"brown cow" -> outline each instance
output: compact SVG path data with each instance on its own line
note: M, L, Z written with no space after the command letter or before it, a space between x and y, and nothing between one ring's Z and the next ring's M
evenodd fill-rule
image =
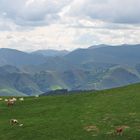
M124 130L123 127L119 127L117 128L116 129L116 134L118 135L122 135Z
M16 102L12 99L8 99L7 104L7 106L13 106L15 103Z

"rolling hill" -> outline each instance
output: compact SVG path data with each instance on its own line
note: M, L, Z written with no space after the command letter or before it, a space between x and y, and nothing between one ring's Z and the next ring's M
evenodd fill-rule
M97 85L99 86L96 86L100 89L108 89L110 88L119 87L123 85L127 85L129 82L129 84L134 83L136 83L140 81L139 75L136 75L138 74L132 72L128 69L123 67L111 67L113 68L109 69L110 70L106 72L101 80Z
M8 108L4 102L5 101L0 101L0 109L1 113L0 120L0 139L3 140L17 139L24 140L30 139L39 140L94 140L140 140L140 113L139 109L140 103L139 101L140 97L140 84L136 84L120 88L113 89L94 92L90 92L79 94L68 95L39 97L40 98L31 97L27 97L24 102L17 101L14 107ZM18 119L20 123L24 123L22 127L16 126L9 126L9 120L13 118ZM118 127L121 126L125 128L122 136L117 135L113 133L116 127Z
M7 96L11 95L12 96L18 95L19 96L23 95L30 96L38 94L41 94L51 90L63 89L74 90L90 90L94 89L98 90L112 88L140 82L140 74L134 69L129 70L128 68L119 66L106 67L102 67L99 69L94 70L84 69L73 69L62 71L52 71L54 70L43 71L36 73L26 73L22 71L14 66L4 65L6 66L0 67L0 95ZM15 91L16 92L11 92L11 91Z
M35 52L29 53L11 49L0 49L0 95L9 95L10 91L16 91L15 94L20 96L21 94L28 95L34 95L38 93L40 94L48 91L57 89L80 90L90 90L94 89L99 90L117 87L140 82L140 54L139 56L140 50L140 45L128 45L124 44L119 46L112 46L106 45L92 46L88 48L84 49L78 49L71 52L66 52L62 55L64 51L44 50L40 50ZM11 92L11 96L13 94L15 92Z
M139 53L140 51L140 46L139 44L137 45L127 45L113 46L105 45L102 47L95 47L97 46L86 48L88 49L78 49L71 52L67 55L66 54L65 59L76 65L79 64L92 61L96 63L104 63L127 65L133 66L138 63L139 63L140 57Z
M39 88L36 83L33 82L32 76L27 73L24 73L20 71L21 70L17 68L14 66L6 65L2 67L0 67L0 96L13 96L11 95L16 96L14 95L18 96L22 96L25 95L23 96L31 95L35 94L42 93L39 89Z
M42 56L38 56L34 54L31 54L24 52L13 49L3 48L1 49L0 50L0 66L7 65L19 66L28 65L37 65L45 62L46 60L46 58Z

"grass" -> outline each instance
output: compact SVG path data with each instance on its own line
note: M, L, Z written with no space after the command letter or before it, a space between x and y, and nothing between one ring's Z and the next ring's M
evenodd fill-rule
M114 89L101 91L94 93L71 95L51 96L35 98L36 97L26 97L24 102L17 101L16 105L12 107L7 107L3 101L0 101L0 140L63 140L140 140L140 84L135 84L135 85ZM118 136L112 133L117 126L125 126L126 128L122 136ZM24 124L22 127L16 126L9 126L9 120L13 118L17 119Z
M53 85L55 86L51 86L51 90L57 90L62 89L62 87L58 85Z

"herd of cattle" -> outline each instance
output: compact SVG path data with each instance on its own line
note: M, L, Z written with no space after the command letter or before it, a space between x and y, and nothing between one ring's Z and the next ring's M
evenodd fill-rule
M5 101L5 102L8 107L16 105L15 104L17 100L18 102L18 100L22 102L25 100L23 97L18 98L12 97L10 98L4 98L6 99L0 98L0 101ZM22 123L18 123L20 122L16 119L10 119L10 125L14 125L23 126L23 124ZM35 98L36 96L36 98L40 96L36 95Z
M3 101L3 99L6 103L8 107L13 106L14 106L14 105L16 102L18 100L22 102L25 100L23 97L18 98L12 97L7 99L6 97L6 99L0 98L0 101ZM18 123L20 122L16 119L10 119L10 125L13 125L11 126L15 125L19 126L23 126L23 124L22 123ZM118 127L115 129L115 133L118 135L122 135L124 131L125 128L123 127ZM34 96L37 98L40 96L38 95Z

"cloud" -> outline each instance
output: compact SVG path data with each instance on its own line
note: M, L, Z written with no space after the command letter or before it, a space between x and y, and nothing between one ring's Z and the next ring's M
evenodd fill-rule
M96 44L131 44L140 43L139 37L140 37L140 0L0 0L0 47L11 48L22 50L52 49L68 49L70 50L78 48L82 48L90 46Z
M139 24L140 22L140 1L138 0L80 0L74 0L69 7L70 8L66 11L66 15L72 16L76 16L86 18L84 17L89 17L93 19L96 19L105 21L115 23L120 23L135 24Z
M59 19L59 15L58 14L65 5L69 3L70 0L49 0L16 0L12 1L6 0L0 0L0 12L3 17L8 18L12 20L17 24L23 26L37 26L51 24L55 21Z
M17 24L17 25L24 26L43 26L60 22L66 17L71 18L75 18L75 20L81 19L81 18L85 19L90 18L94 20L99 20L112 23L134 24L140 24L140 1L138 0L11 0L13 1L7 0L0 0L0 17L7 18L11 20Z

